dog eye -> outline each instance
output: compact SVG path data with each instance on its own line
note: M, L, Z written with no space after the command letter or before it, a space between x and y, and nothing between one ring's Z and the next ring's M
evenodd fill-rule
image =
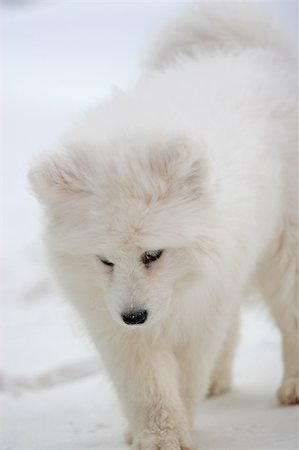
M147 266L148 266L160 258L163 252L163 250L158 250L154 251L148 251L143 254L141 258L143 264Z
M115 264L106 259L101 259L103 258L98 257L101 262L105 265L111 267L115 266L113 265Z

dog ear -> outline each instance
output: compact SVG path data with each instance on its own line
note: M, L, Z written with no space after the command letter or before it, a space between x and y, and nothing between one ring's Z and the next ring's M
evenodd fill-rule
M169 141L164 149L151 153L151 169L157 177L155 185L160 187L148 206L150 213L145 215L140 227L139 246L146 248L153 248L178 247L188 245L203 236L209 228L209 217L213 207L214 197L213 180L210 173L209 161L207 157L207 149L205 143L189 137L180 136Z
M207 180L207 162L202 156L204 149L204 144L196 142L192 139L183 135L179 135L167 142L166 146L157 152L153 151L151 155L151 169L167 184L167 193L169 194L172 190L176 191L177 195L183 195L187 199L193 196L197 197L201 194L203 187Z
M29 171L28 178L35 194L41 202L47 205L54 206L60 204L64 201L74 200L85 195L89 195L93 192L92 185L92 176L93 166L89 164L85 153L72 149L72 152L63 151L48 155L44 157Z

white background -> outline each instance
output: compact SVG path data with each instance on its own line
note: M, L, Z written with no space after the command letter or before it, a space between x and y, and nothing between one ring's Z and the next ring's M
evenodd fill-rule
M170 2L108 3L86 1L26 2L7 1L2 4L1 13L2 42L1 161L1 221L2 253L6 257L1 267L1 326L0 395L2 411L0 450L52 450L125 449L122 432L124 421L109 383L102 371L101 364L79 323L54 287L44 267L40 242L40 212L35 200L30 194L26 179L26 173L34 157L56 144L60 136L84 110L106 95L114 84L125 90L135 81L140 70L138 65L157 30L183 6L179 3ZM251 310L245 316L243 330L243 339L235 366L235 387L232 393L219 399L207 400L199 410L195 432L202 449L269 449L289 450L298 448L298 408L280 408L276 403L275 394L281 375L281 363L279 349L279 336L262 311L257 313ZM269 2L269 6L294 34L296 23L296 1L275 3Z

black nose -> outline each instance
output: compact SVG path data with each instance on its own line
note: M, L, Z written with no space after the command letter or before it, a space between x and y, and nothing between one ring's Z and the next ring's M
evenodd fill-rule
M122 318L125 323L129 325L143 324L146 320L148 315L147 310L132 310L134 311L129 311L125 313L122 314Z

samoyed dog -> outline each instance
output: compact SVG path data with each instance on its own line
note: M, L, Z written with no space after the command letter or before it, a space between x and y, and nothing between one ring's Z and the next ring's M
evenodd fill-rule
M128 93L118 92L89 112L56 149L37 162L30 172L31 183L45 210L46 222L45 241L50 263L59 284L82 318L107 367L130 425L132 449L138 450L184 450L193 448L192 422L198 400L209 392L215 394L228 390L231 384L231 365L238 335L238 313L241 302L254 285L260 288L282 334L284 373L278 396L282 404L299 403L298 325L297 198L296 111L296 53L288 36L268 14L250 5L219 3L196 4L163 32L149 57L143 76Z

